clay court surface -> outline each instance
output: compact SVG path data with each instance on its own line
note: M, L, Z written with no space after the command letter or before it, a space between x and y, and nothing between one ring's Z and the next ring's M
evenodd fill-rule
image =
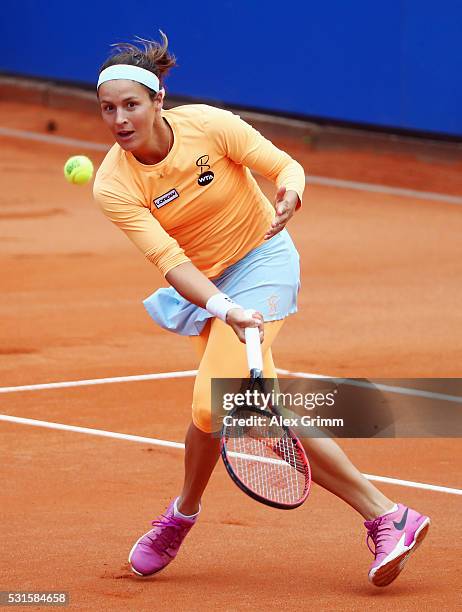
M379 484L386 494L431 516L433 523L429 536L398 580L385 590L367 583L367 571L372 558L366 546L361 517L337 499L315 485L306 506L288 513L260 506L238 491L219 464L204 498L202 516L176 561L157 577L139 580L128 568L127 556L132 544L181 487L183 451L179 449L1 421L1 514L3 554L0 564L0 590L69 591L73 610L275 610L282 607L319 610L455 610L460 604L460 567L462 532L460 495L393 484ZM159 274L103 216L92 201L91 186L76 187L65 183L61 168L69 155L88 154L98 166L105 154L92 148L0 135L1 328L0 387L195 370L197 363L189 341L158 329L146 315L140 301L163 283ZM309 184L303 206L289 226L302 258L302 289L299 314L290 318L275 346L276 365L287 370L357 377L462 377L462 206L452 202ZM190 418L191 376L0 393L0 414L181 442ZM280 125L266 134L302 162L308 174L455 196L462 194L462 155L456 146L374 149L373 138L359 146L288 136ZM394 439L386 440L345 440L340 442L363 473L461 489L461 444L457 439ZM0 127L102 143L111 141L94 115L5 100L0 103ZM57 130L46 132L47 121L55 120ZM272 197L272 185L262 180L264 191Z

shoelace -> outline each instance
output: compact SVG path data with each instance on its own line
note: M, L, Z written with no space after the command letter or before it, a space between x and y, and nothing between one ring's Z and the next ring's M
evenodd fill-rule
M370 551L376 558L379 553L382 543L386 538L386 532L390 531L390 527L383 516L380 516L373 521L369 529L368 528L366 543ZM375 552L371 547L369 543L371 538L375 547Z
M173 516L169 517L161 514L161 518L152 522L152 526L159 528L156 533L151 535L147 534L147 536L151 542L154 549L160 554L164 553L171 557L170 553L168 551L169 548L174 548L181 543L189 527L183 524L182 524L180 520Z

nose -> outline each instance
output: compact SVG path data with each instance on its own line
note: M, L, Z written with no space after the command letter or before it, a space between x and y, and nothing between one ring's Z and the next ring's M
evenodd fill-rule
M127 120L125 116L124 109L119 107L116 111L116 115L115 122L117 126L122 126L127 123Z

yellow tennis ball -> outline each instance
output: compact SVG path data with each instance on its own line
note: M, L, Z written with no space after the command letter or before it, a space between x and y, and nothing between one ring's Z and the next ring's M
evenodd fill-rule
M64 175L68 182L81 185L86 183L92 179L94 169L92 161L88 157L81 155L69 157L64 166Z

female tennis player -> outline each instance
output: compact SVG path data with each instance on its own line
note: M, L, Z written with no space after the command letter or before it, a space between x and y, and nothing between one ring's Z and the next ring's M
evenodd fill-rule
M211 378L243 378L248 375L244 342L245 327L259 327L265 378L276 378L271 348L287 317L295 312L299 281L299 257L285 226L301 204L305 181L304 169L236 115L211 106L191 104L163 111L165 76L176 60L168 51L166 36L162 33L162 43L138 39L140 45L120 44L101 68L97 88L102 117L116 141L99 168L94 185L94 196L104 212L163 274L171 287L159 289L143 303L151 316L162 328L193 338L200 360L193 393L192 422L186 435L184 486L179 496L174 498L165 513L152 523L154 528L137 540L128 558L134 572L145 577L160 571L174 559L185 536L199 517L201 498L219 456L219 438L210 434L218 429L211 416ZM361 475L332 438L308 439L303 441L310 459L313 480L345 501L363 516L368 536L375 546L374 560L368 575L373 584L384 586L396 578L406 560L426 534L430 519L388 498ZM263 194L249 170L257 171L276 185L274 207ZM245 308L258 311L250 317Z

